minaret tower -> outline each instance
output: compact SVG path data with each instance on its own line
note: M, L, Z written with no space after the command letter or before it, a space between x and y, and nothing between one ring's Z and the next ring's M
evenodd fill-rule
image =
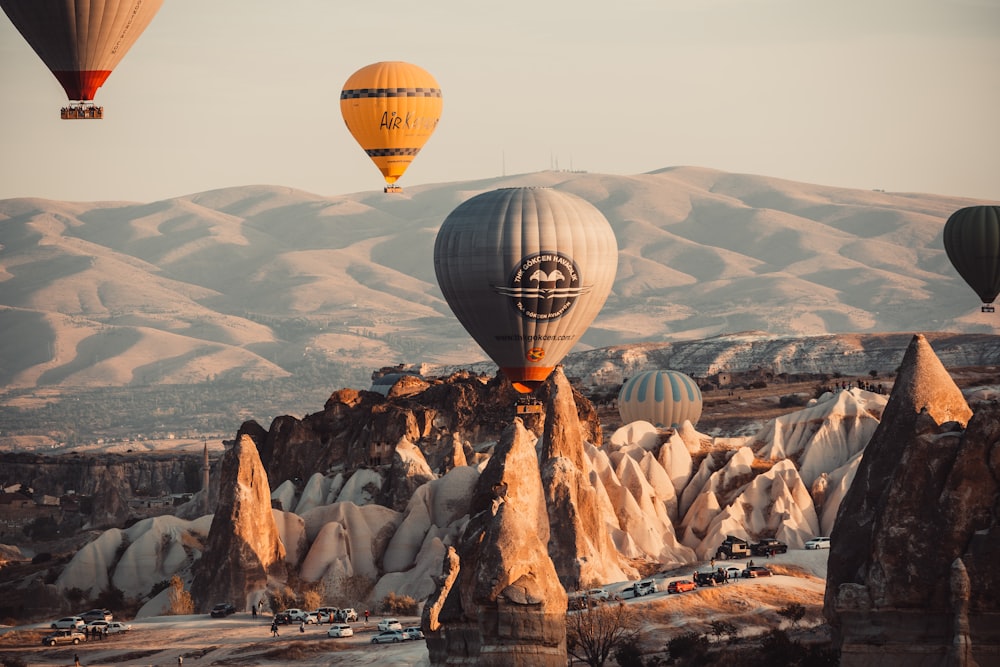
M204 514L209 514L210 512L209 490L210 476L210 468L208 451L207 446L207 439L203 439L204 444L203 451L203 506Z

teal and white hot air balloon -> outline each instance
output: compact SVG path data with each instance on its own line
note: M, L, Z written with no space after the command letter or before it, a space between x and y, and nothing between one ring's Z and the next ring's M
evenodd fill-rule
M617 241L609 222L597 208L578 196L546 188L507 188L480 194L461 204L446 217L436 238L434 250L435 273L442 293L458 320L507 377L518 392L528 393L540 385L582 336L604 304L614 282L618 256Z
M619 413L624 424L636 421L646 421L660 428L664 428L682 424L686 420L695 425L702 414L702 395L698 386L692 378L680 372L669 370L642 371L630 378L624 383L619 393L618 402Z

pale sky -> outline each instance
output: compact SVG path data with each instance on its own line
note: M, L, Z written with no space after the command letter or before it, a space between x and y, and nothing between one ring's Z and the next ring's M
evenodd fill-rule
M560 168L629 175L677 165L693 165L834 186L1000 199L1000 0L623 0L619 3L547 0L484 3L455 0L397 3L344 0L169 0L95 97L106 113L103 121L61 121L64 91L1 12L0 27L0 198L37 197L69 201L128 200L145 202L226 187L259 184L287 186L326 196L382 189L382 177L344 127L338 96L345 80L360 67L380 60L406 60L431 71L443 89L444 109L438 129L399 183L406 187Z

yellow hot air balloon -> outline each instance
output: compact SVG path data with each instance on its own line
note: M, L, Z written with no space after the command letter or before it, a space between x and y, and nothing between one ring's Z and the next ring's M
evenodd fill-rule
M422 68L405 62L392 61L374 63L359 70L348 78L341 93L341 112L349 131L382 173L387 184L385 192L397 192L401 189L395 185L437 127L442 112L443 100L439 85L432 75Z
M599 312L612 289L617 267L618 248L612 226L596 207L576 195L545 188L507 188L480 194L461 204L446 217L435 240L434 257L435 274L446 301L462 325L505 374L517 391L528 394L541 384L584 333Z

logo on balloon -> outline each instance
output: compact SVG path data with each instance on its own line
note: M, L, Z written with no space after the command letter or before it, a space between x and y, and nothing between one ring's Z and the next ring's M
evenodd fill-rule
M535 347L529 349L526 354L526 358L532 362L539 362L544 358L545 354L545 350L543 348Z
M570 310L578 297L590 291L591 286L581 286L579 270L575 262L564 254L553 252L540 252L523 258L516 269L512 272L506 286L493 286L497 293L510 297L513 305L523 317L535 320L552 320L560 317Z

